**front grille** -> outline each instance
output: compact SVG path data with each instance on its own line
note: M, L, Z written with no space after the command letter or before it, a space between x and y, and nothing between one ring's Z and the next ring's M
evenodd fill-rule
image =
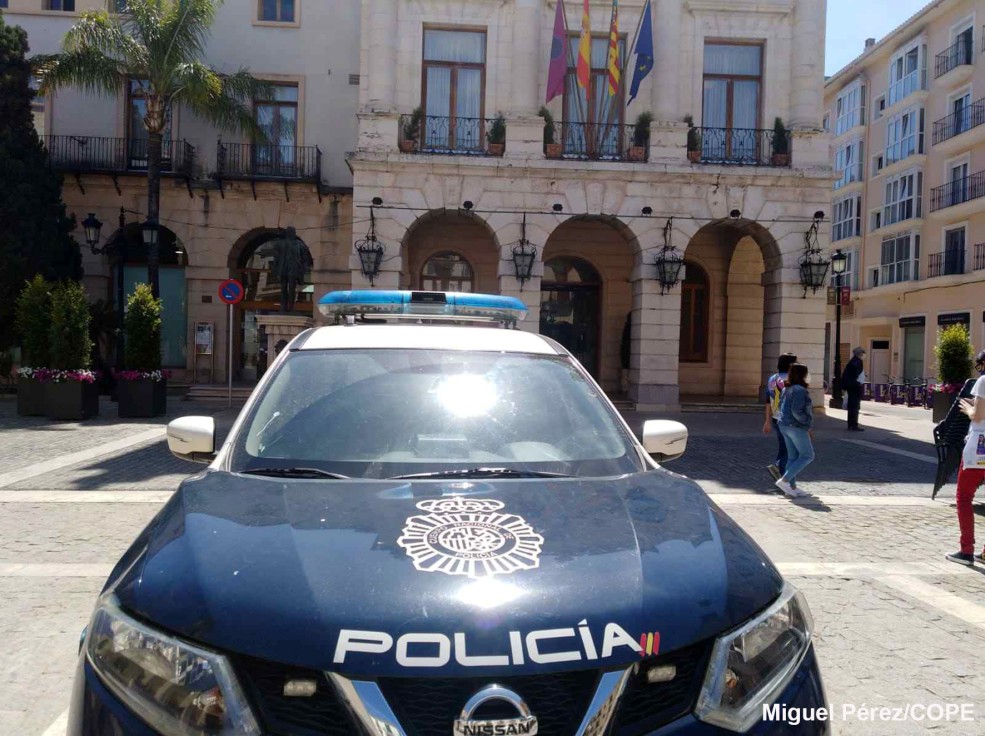
M690 712L695 706L705 672L712 642L706 641L649 659L632 675L623 694L617 714L615 736L635 736L648 733ZM647 682L646 671L650 666L676 665L676 677L669 682L653 684Z
M332 685L322 672L255 659L241 657L236 659L235 666L248 697L252 701L262 725L264 736L352 736L357 730L344 705L338 698ZM286 697L283 693L284 684L291 679L314 679L318 685L315 695L308 697Z
M599 679L599 670L582 670L554 674L488 678L379 678L378 684L398 720L409 736L447 736L453 732L453 725L468 698L484 687L496 683L518 693L538 720L539 733L555 736L569 736L574 734L588 708ZM483 717L516 717L516 712L490 713L483 711Z

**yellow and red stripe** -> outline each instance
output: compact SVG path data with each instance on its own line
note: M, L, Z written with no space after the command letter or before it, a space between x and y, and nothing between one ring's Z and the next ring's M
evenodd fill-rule
M590 17L589 0L583 0L583 11L579 44L579 51L576 69L576 76L578 85L585 90L589 88L591 80L591 49L592 43Z
M657 655L659 653L660 639L660 632L649 632L641 635L640 640L640 645L641 649L640 654L641 657Z
M612 12L610 26L607 69L608 71L608 92L611 97L618 93L620 86L621 67L620 60L618 30L618 0L613 0Z

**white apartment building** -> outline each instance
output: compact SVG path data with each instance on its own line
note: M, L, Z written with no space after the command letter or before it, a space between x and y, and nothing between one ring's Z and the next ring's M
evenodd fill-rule
M825 88L825 126L832 136L831 153L835 169L832 244L850 256L844 285L852 288L852 299L843 311L841 356L844 361L851 346L860 345L868 349L868 375L873 382L934 377L936 370L933 350L939 328L954 323L967 324L976 350L985 347L985 67L983 39L984 7L973 0L936 0L877 42L871 38L860 57L828 79ZM834 307L829 308L828 370L833 363Z

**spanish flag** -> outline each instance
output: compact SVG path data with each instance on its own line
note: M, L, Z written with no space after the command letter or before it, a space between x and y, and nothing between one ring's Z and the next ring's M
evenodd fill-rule
M608 81L608 92L610 97L615 95L619 92L621 68L619 49L618 24L618 0L613 0L612 11L610 25L609 44L607 61Z
M579 51L576 69L577 84L583 89L588 90L591 80L591 50L592 42L589 5L589 0L583 0L583 11L579 44Z

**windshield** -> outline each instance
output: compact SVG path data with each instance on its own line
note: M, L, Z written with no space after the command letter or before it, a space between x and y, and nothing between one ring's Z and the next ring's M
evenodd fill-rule
M392 478L397 476L475 470L476 475L511 477L539 473L583 477L617 475L644 469L631 438L594 389L569 360L559 356L431 350L349 349L293 351L279 368L235 438L230 468L235 472L305 468L356 478Z

